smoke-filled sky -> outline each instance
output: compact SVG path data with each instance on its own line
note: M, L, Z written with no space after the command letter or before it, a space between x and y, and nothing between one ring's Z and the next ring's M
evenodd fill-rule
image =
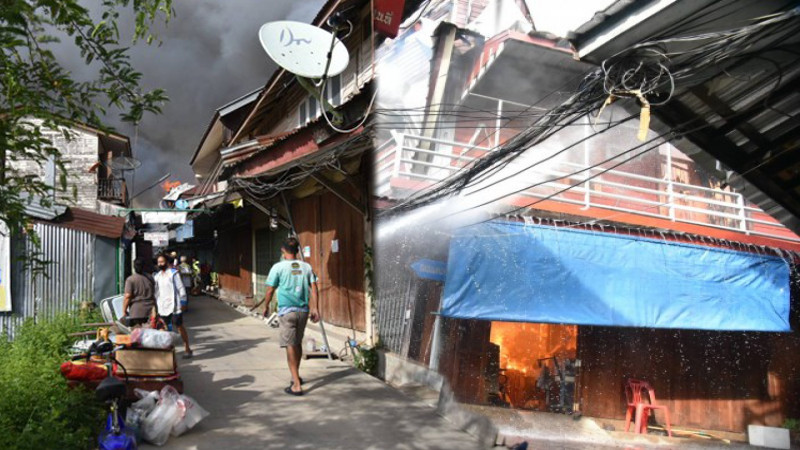
M130 55L135 68L143 73L144 89L164 88L171 99L160 116L147 115L136 131L131 125L121 123L115 115L108 116L108 123L122 133L131 136L134 155L144 163L129 182L130 195L138 193L170 172L170 180L195 183L189 162L216 108L265 84L275 67L260 46L257 35L258 28L265 22L284 19L310 22L323 4L325 0L178 0L173 4L176 14L166 28L158 27L162 46L139 43L131 48ZM559 16L552 0L531 3L537 27L561 34L588 19L593 12L607 5L610 0L564 0L586 12L585 17ZM86 67L73 46L61 45L61 61L78 79L96 76L96 71ZM139 207L155 207L163 192L159 186L137 197L135 204ZM123 33L132 31L132 14L122 14L120 28ZM100 6L87 0L86 6L94 10Z
M107 119L118 131L131 137L134 155L144 163L135 173L134 187L129 186L132 195L151 185L167 173L172 173L171 180L195 182L189 161L217 107L265 84L275 67L260 46L257 35L259 27L265 22L284 19L310 22L321 7L324 0L178 0L173 4L177 15L158 33L163 42L162 46L138 44L131 49L130 55L135 68L143 73L143 87L149 89L156 87L164 88L171 99L160 116L147 115L136 132L132 126L121 123L114 115ZM76 77L91 76L76 53L66 48L61 61L74 72ZM136 207L154 207L164 192L157 186L136 199ZM132 29L131 14L123 15L120 30Z

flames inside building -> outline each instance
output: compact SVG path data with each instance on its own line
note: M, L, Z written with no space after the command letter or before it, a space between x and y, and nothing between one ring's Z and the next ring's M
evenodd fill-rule
M491 349L496 349L497 361L494 365L496 374L490 381L489 402L493 405L542 411L567 412L573 409L575 386L575 372L577 349L577 326L532 323L492 322L490 335Z

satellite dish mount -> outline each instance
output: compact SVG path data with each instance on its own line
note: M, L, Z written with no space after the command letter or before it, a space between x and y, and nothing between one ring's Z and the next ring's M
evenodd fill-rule
M259 31L259 39L262 46L272 60L282 68L295 75L300 85L316 98L323 109L323 114L331 114L333 123L341 123L343 118L329 102L322 91L328 78L342 73L349 65L349 54L346 47L335 35L343 28L341 17L328 21L333 28L332 33L306 23L290 21L275 21L264 24Z
M141 161L133 157L127 156L120 156L112 158L109 164L112 170L120 170L123 174L127 171L133 171L141 166Z

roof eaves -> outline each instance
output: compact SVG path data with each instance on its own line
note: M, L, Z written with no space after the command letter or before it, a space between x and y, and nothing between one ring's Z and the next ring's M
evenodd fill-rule
M124 218L105 215L78 208L68 208L65 214L52 221L56 225L71 229L77 230L104 237L115 239L122 237L126 222Z
M287 132L258 137L251 142L257 144L250 147L244 148L239 152L231 156L226 161L223 157L223 163L224 167L232 167L253 157L263 151L268 149L305 129L310 125L318 121L318 119L311 122L304 126L296 128Z
M251 103L257 99L264 87L262 86L227 103L223 105L216 109L220 116L224 116L238 109Z
M250 159L263 151L268 149L289 137L319 124L324 120L321 115L303 125L286 132L255 139L262 139L262 144L241 158L238 158L225 164L225 167L232 167ZM360 96L370 92L373 81L369 81L363 85L361 89L350 96L340 105L335 109L343 109L348 105L354 103L356 99Z
M203 145L215 123L220 119L220 115L217 109L214 114L211 120L206 128L202 137L198 144L196 149L190 161L190 165L194 164L195 161L201 150Z

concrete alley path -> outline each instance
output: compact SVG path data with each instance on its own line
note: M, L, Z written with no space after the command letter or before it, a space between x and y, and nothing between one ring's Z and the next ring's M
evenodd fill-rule
M266 327L262 321L242 315L222 302L206 297L192 298L185 320L194 352L193 360L182 360L182 351L177 355L186 393L212 414L182 437L171 437L164 449L230 450L239 449L478 449L478 441L468 434L458 430L429 407L408 397L378 380L338 361L311 359L302 363L301 372L306 383L304 397L292 397L283 392L290 379L283 350L279 348L277 330ZM144 445L140 448L157 448Z

